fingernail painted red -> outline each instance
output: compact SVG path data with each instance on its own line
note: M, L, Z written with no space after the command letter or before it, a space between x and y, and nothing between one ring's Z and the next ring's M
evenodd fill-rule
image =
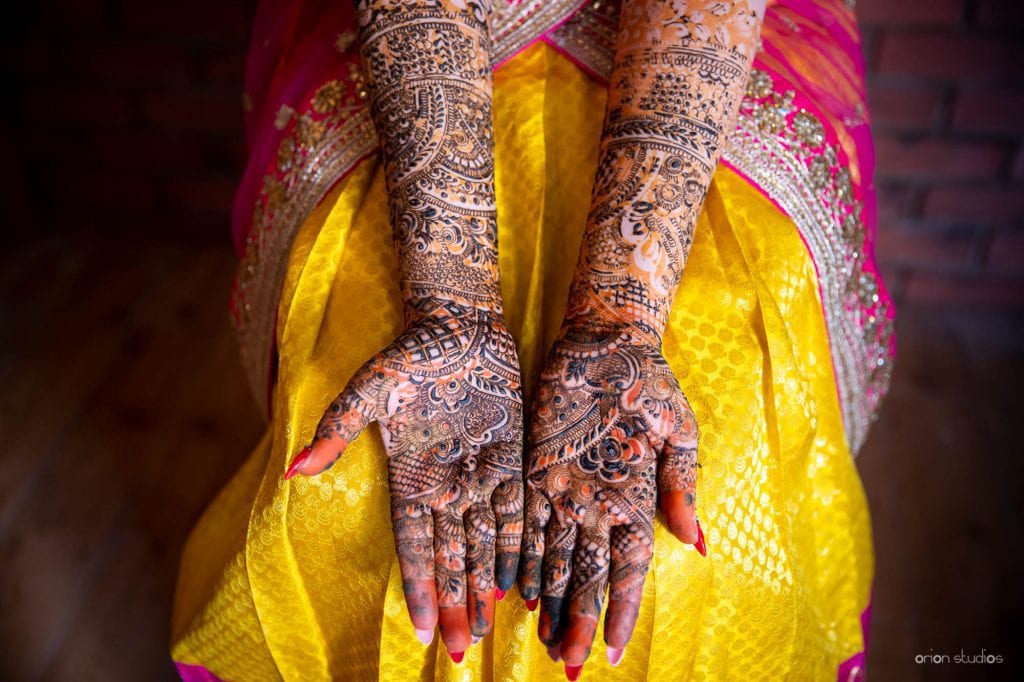
M299 467L308 459L312 452L312 446L306 446L295 458L284 475L284 480L288 480L294 476L298 471Z
M697 540L695 544L695 548L702 556L706 557L707 554L704 536L703 532L700 525L699 520L696 525L697 525Z
M506 592L500 588L495 588L495 596L498 601L502 601L506 595Z
M457 664L461 663L464 657L464 652L451 652L450 650L449 654L452 660Z
M571 682L575 682L579 678L583 665L575 666L565 665L565 672L567 679Z
M531 600L525 600L525 604L529 611L534 611L537 607L539 599L540 598L536 598Z

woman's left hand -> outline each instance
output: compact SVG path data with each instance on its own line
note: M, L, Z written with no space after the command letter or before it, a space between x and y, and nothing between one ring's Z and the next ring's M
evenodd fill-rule
M566 327L549 355L533 409L528 441L524 536L519 580L521 594L532 609L539 595L542 607L538 634L553 656L564 660L571 680L589 654L608 583L611 597L604 624L609 661L617 665L629 640L638 615L645 575L652 558L656 496L672 532L684 543L694 543L703 554L703 540L694 512L698 432L695 418L660 350L660 341L640 333L629 324L610 328Z

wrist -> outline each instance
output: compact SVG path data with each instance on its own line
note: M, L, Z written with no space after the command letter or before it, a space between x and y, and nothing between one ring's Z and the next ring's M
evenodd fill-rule
M626 336L630 342L647 344L660 348L666 321L648 307L638 308L634 305L621 305L623 298L615 291L577 282L573 285L562 326L562 334L581 334L596 338L612 338Z
M404 209L395 210L394 233L400 269L400 283L403 299L408 303L426 299L449 301L466 308L473 308L500 314L502 309L502 295L499 277L496 222L488 206L483 215L438 214L438 209L427 202L419 202L414 210Z
M462 317L471 316L476 318L480 324L494 325L499 324L504 325L503 311L500 293L495 297L482 297L475 295L467 296L467 292L449 290L435 285L407 288L403 282L404 315L406 328L420 323L424 320L440 316L453 317Z

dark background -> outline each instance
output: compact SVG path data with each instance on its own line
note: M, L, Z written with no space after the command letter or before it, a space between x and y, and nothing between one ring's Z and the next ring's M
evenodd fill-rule
M242 166L241 91L247 32L255 1L149 3L141 0L66 0L8 7L0 27L0 184L3 208L0 289L0 680L174 680L168 652L170 598L182 541L204 505L236 469L260 434L261 422L245 388L225 312L234 262L227 231L231 198ZM878 157L880 210L879 257L898 306L899 357L892 392L858 461L871 502L877 545L877 572L868 672L874 680L1017 679L1024 670L1024 572L1020 387L1024 358L1024 3L1006 0L859 0ZM979 654L983 648L1006 659L1002 666L917 665L917 654Z

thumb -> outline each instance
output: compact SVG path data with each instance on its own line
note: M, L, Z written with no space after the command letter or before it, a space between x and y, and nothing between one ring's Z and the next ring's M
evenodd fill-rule
M349 445L370 422L377 419L378 399L381 387L374 368L375 364L372 360L362 367L350 380L347 386L328 407L319 421L313 443L305 448L295 457L284 476L285 481L297 474L309 476L318 475L332 466Z

